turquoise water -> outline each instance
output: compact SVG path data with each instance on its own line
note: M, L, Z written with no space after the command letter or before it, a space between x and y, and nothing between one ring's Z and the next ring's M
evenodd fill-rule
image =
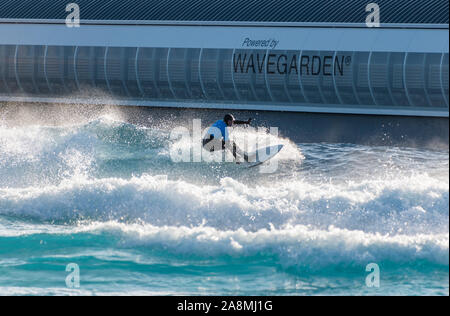
M371 147L348 144L296 144L280 137L275 140L286 145L277 157L278 171L271 174L264 174L230 164L208 163L174 163L169 156L172 148L189 148L191 143L170 140L170 129L137 126L105 116L63 127L38 125L23 127L0 125L0 295L84 295L133 294L280 295L449 295L449 152L389 147ZM80 287L74 290L66 286L66 265L76 263L80 269ZM376 262L380 269L380 288L366 287L366 265ZM246 135L244 131L235 131L237 139Z

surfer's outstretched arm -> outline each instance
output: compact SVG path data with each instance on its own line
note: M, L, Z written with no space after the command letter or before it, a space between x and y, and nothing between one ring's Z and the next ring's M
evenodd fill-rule
M250 125L252 120L250 117L247 121L234 120L233 123L239 125Z

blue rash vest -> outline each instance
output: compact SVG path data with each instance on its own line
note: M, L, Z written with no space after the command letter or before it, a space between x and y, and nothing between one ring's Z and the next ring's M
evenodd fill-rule
M210 127L206 135L208 136L213 134L215 139L221 139L223 136L224 141L228 141L229 139L229 134L228 129L226 123L222 120L218 120ZM218 134L219 132L220 130L220 135Z

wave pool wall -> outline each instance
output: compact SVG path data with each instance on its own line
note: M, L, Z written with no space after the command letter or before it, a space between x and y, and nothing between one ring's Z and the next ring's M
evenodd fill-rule
M43 21L7 22L0 22L0 101L111 103L122 105L197 108L215 108L324 113L448 117L448 25L394 25L378 28L344 24L328 25L315 25L283 24L272 26L261 24L244 25L233 23L151 23L132 25L124 23L83 24L78 28L69 28L60 23Z

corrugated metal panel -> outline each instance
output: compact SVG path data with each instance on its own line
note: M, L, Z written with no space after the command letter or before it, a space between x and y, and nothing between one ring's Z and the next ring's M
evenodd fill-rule
M364 23L367 14L364 9L370 0L219 0L72 0L81 7L81 19L85 21L91 20L142 21L166 21L251 22L341 23ZM449 24L449 0L377 0L376 3L380 6L381 14L381 23L430 24ZM67 13L65 9L70 0L30 0L26 1L8 0L0 0L0 19L26 19L65 20Z

